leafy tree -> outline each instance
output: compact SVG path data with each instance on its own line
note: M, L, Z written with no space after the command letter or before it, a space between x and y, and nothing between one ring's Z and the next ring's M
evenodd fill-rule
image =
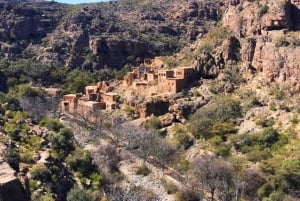
M7 109L14 111L21 111L22 109L20 105L20 101L19 103L18 99L14 98L8 98L7 101Z
M72 131L66 128L61 128L59 132L57 133L54 132L50 134L48 138L51 144L53 149L58 155L57 154L58 159L62 159L66 157L74 148L73 140L73 136Z
M270 147L274 144L279 140L279 133L271 127L269 127L264 130L260 139L260 143L262 147Z
M85 86L95 82L95 80L93 74L89 72L77 70L74 70L67 75L66 80L67 91L74 93L84 92Z
M5 153L4 156L5 160L14 170L19 171L19 164L21 159L20 156L19 152L16 148L10 147L9 147Z
M50 173L46 166L44 164L40 163L41 164L37 164L31 168L33 169L30 170L31 177L34 179L40 180L41 181L45 181L43 182L47 181L50 175Z

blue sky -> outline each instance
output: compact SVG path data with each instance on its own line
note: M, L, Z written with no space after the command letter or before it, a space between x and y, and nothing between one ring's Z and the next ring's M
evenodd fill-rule
M110 1L108 0L54 0L57 2L72 4L86 3L90 3L101 2Z

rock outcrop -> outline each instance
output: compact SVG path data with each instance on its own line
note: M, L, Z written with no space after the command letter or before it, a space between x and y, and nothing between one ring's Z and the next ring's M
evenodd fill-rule
M6 163L2 157L0 157L0 198L5 201L27 201L27 199L25 191L21 183L16 176L16 172ZM1 153L3 153L6 147L2 144L0 144L0 149Z

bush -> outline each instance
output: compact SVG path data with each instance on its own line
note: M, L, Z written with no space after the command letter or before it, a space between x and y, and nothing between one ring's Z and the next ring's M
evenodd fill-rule
M271 127L269 127L265 129L264 130L260 139L260 143L261 147L265 148L266 147L270 147L275 143L278 141L279 137L279 133Z
M39 189L41 185L41 183L36 180L32 179L29 180L30 191L33 192Z
M230 148L231 147L221 146L219 147L217 147L216 152L217 155L219 156L226 157L230 156L231 153Z
M68 192L67 197L67 201L91 201L93 200L92 197L91 193L86 190L82 189L77 188L79 187L75 187L73 188Z
M260 18L268 12L269 7L265 4L266 5L264 5L259 9L258 13L258 17Z
M140 166L139 166L136 171L137 176L138 175L142 175L146 176L150 174L151 172L151 170L147 167L144 165Z
M52 146L53 151L55 151L56 155L56 157L60 160L64 159L72 150L74 150L73 138L73 134L72 133L69 129L65 128L61 128L59 132L60 133L54 133L54 132L49 134L48 139Z
M30 171L31 178L42 181L47 181L50 175L50 173L45 165L41 163L34 165Z
M145 128L149 128L158 129L162 127L162 124L159 118L154 116L152 117L145 122Z
M273 117L269 119L265 117L260 117L262 118L258 118L255 123L257 123L255 124L263 127L268 127L273 126L275 122Z
M64 127L59 121L58 119L48 118L44 118L46 119L43 119L40 123L41 126L46 127L49 129L54 131L57 132L62 128Z
M16 148L9 147L5 153L4 156L5 161L11 166L14 170L19 171L19 168L20 158L21 160L19 152Z
M189 135L185 129L178 125L173 126L174 136L175 143L177 147L183 147L184 149L188 149L189 147L193 145L194 141L193 137Z
M198 110L190 117L188 127L193 134L197 137L202 137L206 139L211 137L217 133L223 135L230 133L234 133L235 131L234 125L237 118L241 117L241 108L239 102L229 97L221 97L216 99L212 101L208 104ZM224 132L218 128L222 127L227 129Z
M272 157L272 155L269 149L259 150L260 149L255 149L253 150L252 148L252 152L251 150L247 155L248 160L254 162L258 162L262 160L265 160L271 157Z

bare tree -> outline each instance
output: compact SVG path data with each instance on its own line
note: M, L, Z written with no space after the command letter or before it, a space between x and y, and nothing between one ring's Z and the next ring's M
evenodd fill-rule
M97 148L97 149L93 151L93 159L94 163L102 170L100 171L104 172L106 168L107 171L106 172L116 171L118 169L117 166L118 162L122 159L121 158L115 146L108 144L104 145L102 145Z
M58 97L54 96L38 97L40 96L36 97L25 97L19 98L19 101L22 108L30 113L35 117L39 119L41 119L45 117L52 116L57 112L58 106Z
M216 197L223 201L229 201L233 199L234 193L234 186L232 176L232 172L233 170L229 163L222 159L212 155L206 155L196 159L193 163L192 170L192 174L194 182L193 184L199 186L197 187L205 192L209 192L210 196L209 200L213 201L216 200Z

